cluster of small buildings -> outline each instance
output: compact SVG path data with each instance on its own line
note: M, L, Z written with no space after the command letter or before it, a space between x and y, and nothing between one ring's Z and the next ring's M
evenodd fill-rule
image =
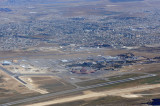
M74 44L79 45L82 47L108 47L121 48L125 46L128 47L148 45L155 44L159 44L160 38L158 35L160 33L159 20L160 15L158 10L154 10L154 11L148 13L144 18L140 17L133 17L129 16L121 17L101 17L100 19L96 19L92 21L85 21L85 17L80 18L76 18L73 20L65 18L66 19L59 20L53 19L55 20L49 20L43 21L39 20L31 21L26 21L18 23L19 24L16 23L0 24L0 44L1 42L0 50L12 50L18 48L29 47L33 46L38 45L40 39L40 42L51 43L55 43L59 45L64 45L66 46L70 44ZM13 37L16 36L15 38Z
M5 51L19 49L30 47L35 46L39 44L39 41L34 40L30 39L23 38L11 36L2 36L4 37L0 37L0 45L1 43L0 47L0 51Z
M74 62L69 65L66 66L68 66L70 71L73 73L82 74L86 74L95 73L97 71L114 71L122 67L123 66L131 65L136 64L141 64L146 63L151 61L153 59L149 59L142 56L135 56L134 54L130 53L123 53L125 54L120 54L116 56L101 56L93 57L89 57L85 60Z
M83 67L81 68L72 68L72 72L71 70L72 73L82 74L86 74L95 73L97 71L93 69L88 67Z
M13 63L10 61L5 61L7 60L3 61L0 63L4 66L11 65Z

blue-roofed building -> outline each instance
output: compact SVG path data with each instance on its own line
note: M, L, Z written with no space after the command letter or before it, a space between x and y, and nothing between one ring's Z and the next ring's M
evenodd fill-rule
M3 60L2 65L10 65L12 63L9 61L4 61Z

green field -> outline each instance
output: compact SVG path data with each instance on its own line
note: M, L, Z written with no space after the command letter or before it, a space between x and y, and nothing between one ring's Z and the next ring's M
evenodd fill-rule
M129 74L119 75L111 77L109 77L109 80L112 81L120 80L129 78L138 77L144 75L144 74L139 73L141 74L132 73L134 74Z
M76 85L83 87L97 84L102 83L109 82L101 79L93 79L95 80L90 80L76 83Z

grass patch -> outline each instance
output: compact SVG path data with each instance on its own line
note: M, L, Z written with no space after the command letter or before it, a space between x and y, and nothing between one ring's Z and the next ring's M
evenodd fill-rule
M124 88L137 86L145 84L155 84L160 83L160 77L159 76L155 76L153 77L147 78L135 80L127 82L114 84L112 85L108 85L104 86L91 89L91 90L96 91L108 90L111 89Z
M75 87L69 83L63 80L57 78L47 77L32 77L33 82L34 84L39 86L40 88L45 89L49 92L58 92L71 89L74 89Z
M3 83L4 81L3 77L5 76L0 75L0 83Z
M147 83L148 84L156 84L160 83L160 76L156 76L154 77L147 78L145 79L141 79L141 83L143 84Z
M96 84L108 82L108 81L103 80L99 79L95 79L93 80L85 81L76 83L76 85L83 87L92 85L96 85Z
M109 78L110 81L113 81L125 79L129 78L136 77L144 75L145 74L124 74L126 75L121 75L110 77Z

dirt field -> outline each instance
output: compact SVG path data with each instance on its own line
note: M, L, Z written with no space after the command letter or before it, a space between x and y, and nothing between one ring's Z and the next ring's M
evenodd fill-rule
M1 77L0 81L1 79L0 88L3 89L10 90L14 90L18 93L23 93L21 92L26 93L27 93L31 92L29 93L33 92L29 90L24 86L18 82L8 75L0 70L0 75L4 77ZM2 93L1 91L0 93Z
M41 94L43 94L51 92L56 92L65 90L69 89L73 89L75 87L70 84L66 82L58 77L55 76L51 77L45 77L41 76L43 77L20 77L26 82L27 82L29 87L33 89L31 90L37 91L37 88Z
M151 58L158 56L160 56L160 54L156 53L147 52L135 50L129 50L125 49L121 50L115 49L107 49L109 48L105 49L106 48L102 49L99 49L99 51L91 50L87 51L83 50L85 51L66 51L64 52L60 50L56 49L52 50L52 49L54 48L49 48L50 50L46 49L48 50L43 50L43 48L37 47L37 49L42 49L37 51L33 50L21 50L5 52L6 51L0 51L1 58L0 59L0 60L9 59L21 59L25 57L30 58L44 58L49 59L47 58L52 59L50 58L58 59L62 59L66 58L66 59L81 57L87 57L91 55L95 56L103 54L104 55L106 55L115 56L119 54L126 53L130 52L136 55L137 56L143 56ZM60 54L60 56L54 55L56 54Z
M157 74L160 73L160 63L154 63L152 64L142 64L129 66L125 66L120 69L122 71L132 71L140 73L144 73L144 72L156 74L157 72Z
M32 74L37 74L35 73L39 74L42 73L46 73L46 69L39 68L34 66L28 66L27 68L19 65L10 65L6 66L0 65L1 66L7 69L8 70L9 70L13 73L17 73L18 72L22 74L27 74L31 73Z
M138 94L133 94L133 92L142 91L148 90L151 89L160 88L160 84L156 84L152 85L144 85L133 87L122 89L111 90L107 91L99 92L94 92L88 91L90 92L85 92L84 95L82 95L71 97L64 98L58 99L53 100L45 102L37 103L30 105L25 105L28 106L43 106L56 104L60 103L71 102L80 100L84 100L90 98L98 98L108 96L120 96L126 98L135 98L142 97L142 95Z
M20 83L8 75L2 71L0 69L0 103L3 102L14 99L18 98L22 98L27 96L26 95L30 96L32 95L36 95L39 93L36 93L30 90Z

